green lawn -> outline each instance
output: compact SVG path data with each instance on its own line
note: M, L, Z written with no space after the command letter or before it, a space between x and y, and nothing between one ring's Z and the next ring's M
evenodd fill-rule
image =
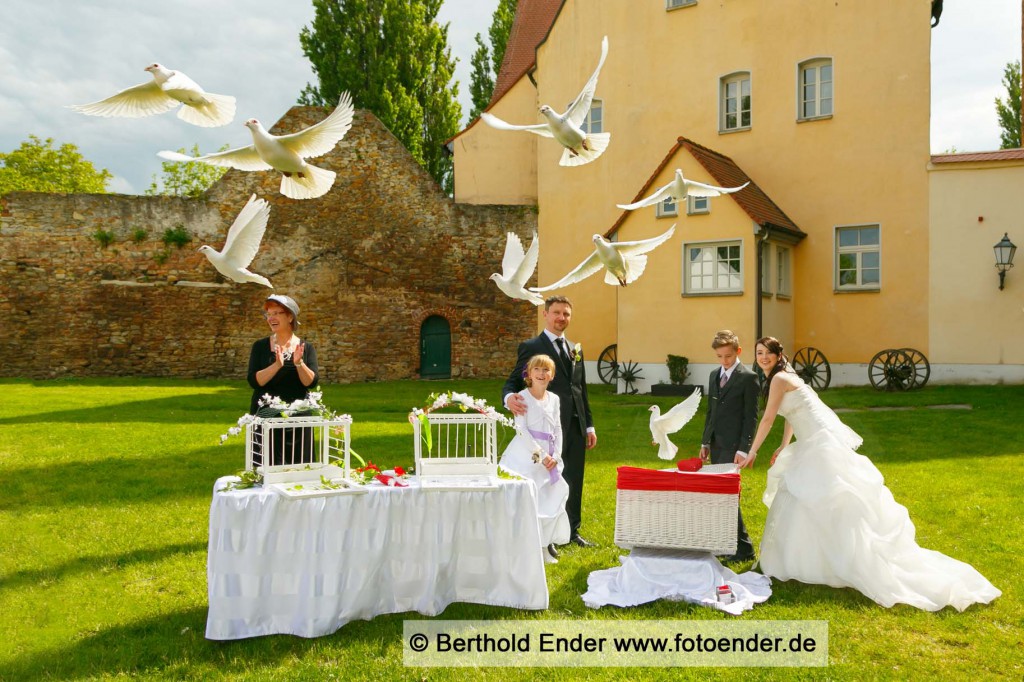
M881 394L869 389L830 390L822 396L833 407L857 408L840 416L866 439L861 451L879 466L897 500L908 506L922 545L973 564L1005 593L991 605L930 613L903 606L885 610L854 591L776 582L771 600L739 618L754 620L828 620L830 633L828 669L502 669L409 669L402 667L402 621L419 614L400 614L349 624L334 635L312 640L281 636L226 643L205 641L207 521L213 480L241 468L244 456L240 437L218 447L217 439L248 406L249 390L240 383L158 380L93 380L46 382L0 379L0 484L0 680L148 677L170 679L579 679L778 679L1020 679L1024 673L1024 612L1020 597L1021 522L1024 387L933 387L911 394ZM647 426L651 396L617 396L598 386L591 393L600 445L588 457L583 533L601 545L596 549L567 548L560 563L547 569L552 608L542 613L464 604L451 605L438 619L610 619L634 621L639 635L646 619L728 620L732 617L701 607L665 601L631 609L586 609L581 600L589 572L617 565L620 552L612 543L615 507L615 468L623 464L659 468ZM383 465L412 464L412 436L405 414L434 391L454 389L497 403L500 381L402 382L327 387L325 403L354 417L353 448ZM763 492L767 456L752 473L744 473L743 511L756 543L764 522ZM676 437L683 457L697 454L702 413ZM925 405L970 404L971 410L927 409ZM875 411L872 406L915 407L911 410ZM770 453L781 432L779 425L764 453ZM675 400L660 398L663 410Z

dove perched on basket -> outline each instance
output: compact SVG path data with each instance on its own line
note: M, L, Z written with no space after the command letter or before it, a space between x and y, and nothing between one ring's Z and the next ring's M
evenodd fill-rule
M625 286L639 278L646 268L647 258L646 254L665 242L674 234L675 223L667 231L660 236L645 240L625 242L610 242L602 236L597 234L593 235L595 251L565 276L553 284L538 288L530 288L531 292L541 293L560 288L582 281L602 269L606 269L605 280L606 284Z
M197 83L181 72L168 69L157 62L143 69L153 75L153 81L128 88L110 97L90 104L69 106L73 110L89 115L107 117L141 118L166 112L182 104L177 114L178 118L199 127L217 127L229 124L234 117L236 105L234 97L205 92Z
M693 418L699 407L701 396L701 391L698 387L689 397L671 408L667 413L661 414L659 405L654 405L649 408L651 414L649 424L653 444L659 445L658 458L665 460L670 460L674 458L678 450L677 446L669 440L669 435L678 431Z
M597 84L599 74L608 52L608 40L606 35L602 41L602 49L598 66L582 90L564 113L559 114L546 104L540 107L539 112L546 118L546 123L531 125L516 125L510 124L486 112L481 114L481 119L487 124L497 129L527 131L543 137L553 138L565 148L558 164L565 166L579 166L597 159L606 149L610 140L610 133L585 133L581 127L590 110Z
M337 108L326 118L314 125L295 133L278 136L268 133L258 119L250 119L244 124L252 134L254 144L196 157L192 157L172 151L160 151L157 156L171 161L182 162L197 161L216 166L233 168L244 171L257 171L275 169L283 173L280 190L283 195L295 199L309 199L322 196L331 189L337 173L307 163L304 159L321 156L332 150L351 128L354 109L351 96L346 92L341 95Z
M270 288L274 288L267 278L252 272L247 269L257 253L267 225L270 210L269 203L253 194L245 206L238 215L229 229L225 243L220 252L205 244L198 249L222 275L238 283L253 282Z
M535 231L528 251L524 252L521 240L516 234L509 232L507 236L507 241L502 263L502 274L494 273L488 278L494 281L500 290L511 298L526 300L537 306L544 305L544 298L530 291L525 288L526 283L532 276L537 265L539 250L539 239Z
M657 204L671 197L674 201L679 202L685 201L688 196L701 197L713 197L736 192L746 187L749 181L740 186L732 188L723 188L685 179L681 169L676 169L674 179L649 196L634 203L624 205L616 204L620 208L626 210L632 210Z

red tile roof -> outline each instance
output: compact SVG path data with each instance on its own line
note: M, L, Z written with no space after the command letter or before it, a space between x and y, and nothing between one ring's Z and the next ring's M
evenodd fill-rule
M536 49L548 34L565 0L519 0L500 70L497 76L494 91L485 111L489 111L536 63ZM477 124L479 117L470 122L468 126L446 141L446 145L457 138Z
M984 152L976 152L945 154L931 155L931 163L942 163L973 162L986 161L1024 160L1024 148L1015 148Z
M494 104L536 63L536 47L545 39L565 0L519 0L500 70L497 76L494 90L488 108Z
M804 238L805 234L732 159L683 137L679 138L630 203L637 202L649 193L655 180L681 148L686 149L705 169L714 179L716 184L723 187L735 187L750 181L749 185L739 192L728 194L747 214L757 225L779 229L799 239ZM631 212L625 210L604 236L609 237L617 231Z

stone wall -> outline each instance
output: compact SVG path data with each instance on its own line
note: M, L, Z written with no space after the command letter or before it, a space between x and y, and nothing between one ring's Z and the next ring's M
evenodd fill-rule
M13 193L0 198L0 313L8 324L0 340L0 375L25 377L108 376L244 377L251 343L269 332L259 308L270 290L257 285L226 282L196 250L202 243L221 248L228 226L253 192L272 203L268 230L251 269L270 278L277 292L293 296L302 308L300 335L316 345L324 381L347 382L418 377L420 325L429 315L443 315L452 327L452 376L497 378L509 370L518 342L536 332L536 308L525 302L508 300L487 277L500 268L507 230L528 240L536 228L536 211L529 207L459 205L451 201L371 113L358 111L351 131L334 151L312 162L339 173L332 191L316 200L293 201L279 194L279 173L230 171L201 198ZM295 107L274 128L275 134L297 129L318 121L327 113L320 108ZM183 249L163 244L163 234L182 225L193 238ZM114 234L114 241L104 248L95 235L100 230Z

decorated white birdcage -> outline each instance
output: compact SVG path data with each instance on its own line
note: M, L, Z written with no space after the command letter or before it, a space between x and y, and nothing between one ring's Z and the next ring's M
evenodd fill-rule
M283 413L274 417L258 417L246 424L246 469L262 475L264 487L289 497L303 497L366 493L365 489L350 479L350 439L352 419L349 415L333 416L287 416Z
M416 478L421 487L428 489L454 490L461 489L496 489L498 484L497 471L497 423L509 421L482 401L463 394L454 393L437 396L427 408L414 410L409 417L413 429ZM432 410L451 406L463 409L463 413L440 413Z

